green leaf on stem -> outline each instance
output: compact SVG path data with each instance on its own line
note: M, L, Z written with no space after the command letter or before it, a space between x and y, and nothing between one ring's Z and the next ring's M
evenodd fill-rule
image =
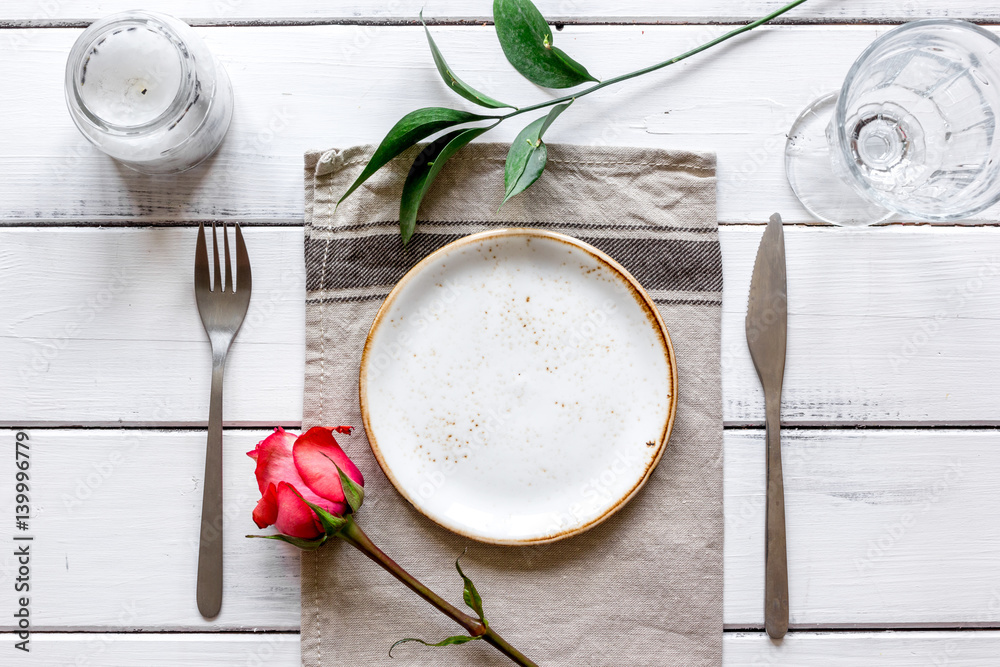
M522 130L511 145L506 159L504 173L505 195L501 206L513 197L530 187L540 176L544 170L547 159L547 148L542 138L545 132L551 124L572 102L572 101L552 107L547 115L536 119Z
M355 483L337 464L333 459L324 453L323 455L332 464L338 472L339 477L346 500L352 512L356 512L361 507L364 497L364 491L363 487ZM325 511L303 499L315 512L316 510ZM341 517L334 517L343 521L347 520Z
M494 0L493 14L498 37L506 57L518 72L537 85L552 88L566 88L598 80L589 73L585 67L554 46L552 31L540 12L530 0Z
M475 138L495 126L495 124L487 127L460 129L444 135L427 145L415 159L404 183L400 204L399 221L403 244L406 245L414 233L419 206L434 180L449 158Z
M392 159L420 141L437 132L459 124L495 118L490 116L484 116L459 110L437 107L427 107L408 113L391 128L359 176L338 201L338 205L372 175Z
M474 103L484 107L496 109L503 108L517 108L512 105L504 103L489 97L477 91L460 79L448 65L432 37L423 19L421 10L419 15L425 31L435 64L444 82L455 92L462 97Z
M568 102L552 107L544 118L539 131L538 137L540 140L549 127L562 112L566 110L575 100L575 98Z
M323 508L308 501L303 498L302 499L313 511L317 516L327 536L331 536L336 534L347 524L347 519L333 514Z
M356 483L338 466L336 466L339 474L340 479L346 500L353 512L359 510L363 503L364 497L364 488Z
M465 575L460 566L459 562L462 555L465 555L466 551L455 560L455 566L464 583L463 598L466 604L477 613L479 618L483 623L487 628L489 625L484 613L482 599L471 579Z
M327 535L324 535L314 540L303 539L280 534L274 535L246 535L247 538L251 538L270 539L282 541L297 547L303 550L311 551L317 549L323 545L327 539Z
M536 136L543 121L541 117L522 130L511 145L506 158L504 174L505 195L501 205L505 204L509 199L528 188L541 175L547 160L547 146ZM533 141L532 136L536 137Z
M474 637L462 635L448 637L436 643L430 643L418 638L406 638L399 640L392 645L389 650L389 656L392 657L392 650L401 644L409 642L417 642L430 647L438 647L452 645L458 645L481 639L481 637Z

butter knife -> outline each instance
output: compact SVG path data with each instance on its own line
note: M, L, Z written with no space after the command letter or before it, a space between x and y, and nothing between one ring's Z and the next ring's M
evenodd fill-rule
M780 216L776 213L770 217L759 247L751 280L745 325L748 346L765 395L767 475L765 567L765 629L771 638L778 639L784 636L788 627L788 594L785 519L780 437L780 408L786 348L787 320L786 270L783 231Z

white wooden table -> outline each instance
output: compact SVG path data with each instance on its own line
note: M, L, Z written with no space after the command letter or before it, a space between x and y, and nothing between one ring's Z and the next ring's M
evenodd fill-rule
M274 425L298 427L302 415L303 299L301 155L305 150L377 141L397 118L414 107L459 103L439 81L415 18L422 5L450 62L471 84L520 103L544 96L506 65L489 20L490 0L287 0L148 0L144 5L191 21L231 73L237 99L234 123L222 149L207 167L173 178L148 178L123 170L88 145L72 125L63 101L63 67L71 43L90 20L137 4L131 0L9 0L0 5L0 128L0 423L5 443L0 468L0 665L297 665L299 657L299 565L294 548L246 540L257 493L247 452ZM1000 344L1000 212L991 209L968 224L848 230L812 225L783 178L784 133L801 108L819 94L836 88L859 51L892 24L923 16L950 16L1000 24L1000 8L984 0L812 0L784 20L672 68L586 98L546 136L550 141L683 148L718 152L718 203L725 272L722 357L725 427L725 665L983 666L1000 664ZM211 355L193 302L192 265L196 222L229 219L244 223L256 282L250 313L231 356L226 383L226 587L223 613L211 623L198 616L194 595ZM778 646L763 634L763 401L742 334L747 290L762 223L776 210L786 219L790 334L783 404L791 632ZM783 3L770 0L537 0L542 12L561 27L558 42L602 78L666 58ZM31 535L31 653L15 651L18 566L13 535ZM18 431L30 436L32 518L27 532L15 531L14 446ZM492 137L511 140L518 127L503 125Z

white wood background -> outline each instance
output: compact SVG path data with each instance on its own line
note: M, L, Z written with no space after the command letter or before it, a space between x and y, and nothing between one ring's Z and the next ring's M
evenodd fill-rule
M0 424L7 463L0 463L0 544L10 544L14 506L12 449L16 428L31 434L35 547L31 655L13 651L13 550L0 548L0 665L294 665L298 663L298 554L291 548L245 541L257 493L246 451L274 425L296 426L302 418L303 314L301 154L306 149L376 141L399 116L417 106L458 103L438 80L414 17L422 6L449 61L471 83L519 104L546 96L507 67L490 25L489 0L151 1L144 4L191 20L229 70L238 97L235 120L223 148L207 168L166 180L128 174L85 143L70 121L62 99L62 67L80 27L105 14L135 6L131 0L38 0L0 4L0 59L5 92L0 104ZM783 180L783 135L803 104L838 85L857 53L892 24L924 16L959 16L998 28L1000 9L985 1L812 0L775 25L665 71L583 99L550 130L552 141L715 150L719 157L719 207L725 276L722 353L725 436L725 665L982 666L1000 663L1000 402L994 381L1000 374L1000 211L994 209L962 224L848 230L812 225ZM226 399L226 596L222 615L210 624L198 615L193 599L210 365L190 283L195 222L218 219L243 221L257 280L251 310L230 361ZM746 293L762 222L777 209L787 221L790 338L783 408L792 633L780 644L771 643L762 630L764 468L761 395L742 335ZM782 4L768 0L626 0L537 0L546 16L565 24L555 40L603 78L673 55L727 29L715 24L748 20ZM502 126L495 137L511 139L518 128Z

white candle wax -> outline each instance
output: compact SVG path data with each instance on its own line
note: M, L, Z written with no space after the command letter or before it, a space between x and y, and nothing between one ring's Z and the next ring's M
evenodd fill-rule
M130 26L116 29L108 33L93 46L88 54L82 71L80 92L84 103L97 116L107 123L125 127L140 125L154 120L168 110L178 94L183 76L183 68L175 45L162 32L143 26Z

